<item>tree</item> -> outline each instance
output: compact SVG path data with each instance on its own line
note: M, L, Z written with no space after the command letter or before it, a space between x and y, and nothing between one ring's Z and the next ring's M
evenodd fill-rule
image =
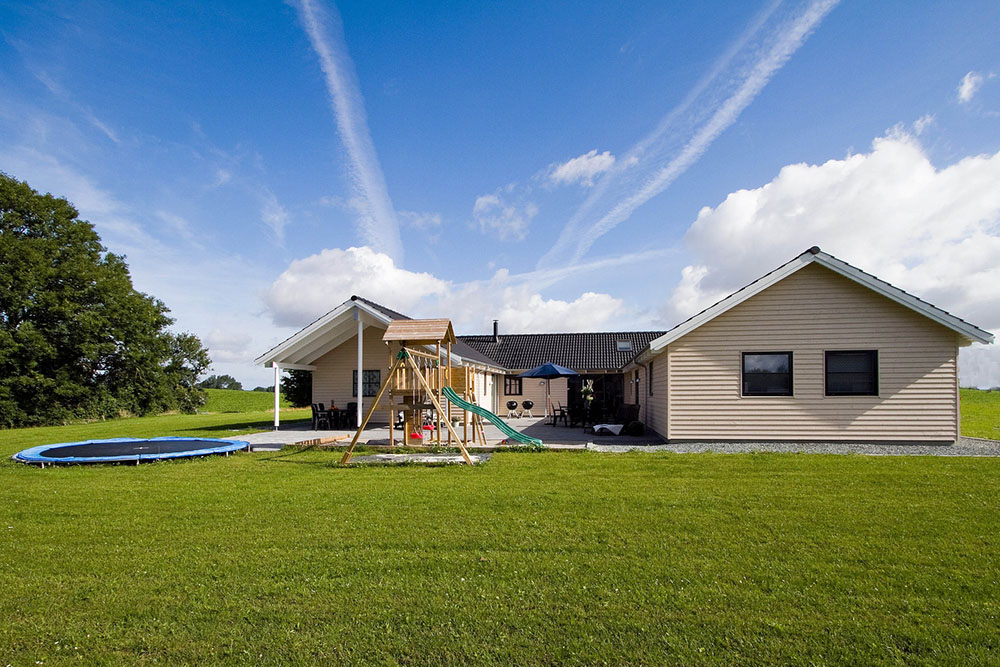
M227 374L223 375L211 375L203 381L199 382L197 386L204 389L215 389L242 390L242 384L230 375Z
M192 411L204 402L204 394L194 384L211 363L197 336L169 332L173 320L163 302L134 289L124 258L107 251L91 223L79 219L77 210L64 199L38 193L25 183L0 173L0 425L8 427L62 422L70 419L111 417L126 413L143 415L173 409Z
M281 393L285 399L289 401L293 407L304 407L310 405L312 401L312 374L310 371L298 370L289 370L287 375L282 377L280 383Z

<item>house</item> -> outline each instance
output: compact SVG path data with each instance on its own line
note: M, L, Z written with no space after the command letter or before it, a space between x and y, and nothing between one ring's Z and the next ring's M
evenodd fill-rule
M536 415L544 413L545 387L542 381L518 378L520 372L550 361L576 370L581 376L551 381L551 402L572 405L580 400L580 383L593 379L597 411L611 415L620 404L638 404L641 422L667 440L925 441L952 442L959 436L958 348L975 342L992 343L993 335L814 247L668 331L537 334L501 334L495 321L493 334L459 336L452 350L452 365L468 367L476 378L477 403L501 414L507 401L534 401ZM313 371L313 400L343 407L355 402L359 422L366 399L374 396L391 362L380 338L390 322L408 317L356 295L257 359L275 370L276 384L280 367Z
M958 349L974 342L992 343L993 335L814 247L651 341L623 370L640 390L625 399L646 404L642 416L647 426L669 440L924 441L953 442L959 435Z

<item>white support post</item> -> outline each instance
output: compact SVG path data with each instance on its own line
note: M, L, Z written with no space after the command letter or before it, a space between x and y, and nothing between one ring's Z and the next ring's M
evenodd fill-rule
M356 307L354 311L354 316L357 321L357 391L356 426L361 426L363 414L363 329L364 325L360 314L360 310Z
M274 371L274 429L276 432L279 428L280 420L280 368L277 362L272 362L272 366Z

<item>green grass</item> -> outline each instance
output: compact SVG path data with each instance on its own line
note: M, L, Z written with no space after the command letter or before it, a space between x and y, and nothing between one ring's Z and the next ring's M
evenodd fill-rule
M219 389L206 389L207 399L206 404L198 410L203 413L215 412L255 412L273 410L274 404L274 393ZM291 407L289 402L282 397L280 407L285 408Z
M143 465L39 468L0 462L0 660L17 664L74 662L267 663L361 662L422 664L687 663L985 664L995 660L1000 644L1000 460L802 455L709 455L557 453L499 455L478 468L334 468L335 452L308 450Z
M1000 392L971 389L962 389L960 398L962 418L962 434L967 436L1000 440Z
M230 663L305 664L314 662L576 664L614 663L989 664L1000 649L1000 459L794 455L716 455L556 453L499 454L480 468L336 468L336 452L312 450L249 454L136 466L83 466L40 469L13 463L6 456L33 444L125 435L229 435L270 426L269 412L176 415L0 432L0 664L117 663ZM997 424L992 394L963 392L963 426L971 416L988 426ZM308 410L288 410L281 419L308 419Z

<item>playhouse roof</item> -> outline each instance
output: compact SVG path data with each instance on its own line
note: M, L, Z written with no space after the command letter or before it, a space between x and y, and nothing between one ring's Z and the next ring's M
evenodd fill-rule
M456 338L450 320L445 318L437 319L397 319L390 322L383 336L383 341L404 341L411 344L426 344L456 342Z

